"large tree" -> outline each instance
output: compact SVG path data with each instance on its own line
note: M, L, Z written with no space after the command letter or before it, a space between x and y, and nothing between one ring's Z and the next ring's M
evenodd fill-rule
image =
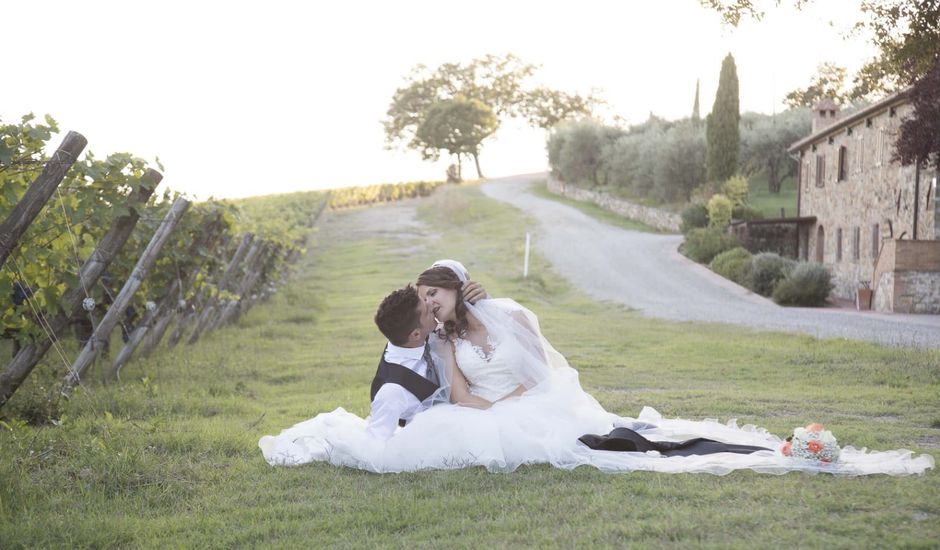
M906 165L915 164L925 168L932 163L940 172L940 60L934 68L914 84L911 90L912 114L904 119L901 124L894 159Z
M824 62L817 67L817 71L808 86L791 91L784 96L784 103L791 108L807 107L812 108L815 103L825 98L830 98L841 104L848 102L851 96L846 90L847 69L830 62Z
M488 55L465 64L447 63L432 69L422 65L415 67L406 79L406 85L395 91L383 123L388 147L399 143L408 148L418 150L426 159L437 158L430 149L447 150L421 138L418 133L432 109L443 102L460 100L480 103L492 112L498 125L500 120L510 117L524 117L537 126L548 129L561 120L589 114L594 100L543 88L527 89L526 83L536 70L535 66L523 62L513 54L503 56ZM473 120L456 122L451 118L459 113L479 115L474 109L457 109L447 106L452 128L474 124ZM481 145L477 144L473 157L478 161ZM441 117L440 110L435 116Z
M484 177L479 162L479 154L482 141L496 131L498 123L495 113L486 105L480 101L459 97L454 99L441 101L431 105L427 110L423 119L416 131L415 138L422 146L422 156L426 159L438 159L441 149L457 157L459 166L461 158L465 155L473 158L479 179Z
M723 61L720 74L719 84L711 113L706 117L706 170L708 180L714 182L724 181L736 173L740 140L739 131L740 114L739 109L739 88L735 62L730 52Z
M787 149L792 143L809 134L811 127L811 112L806 108L788 110L774 116L751 113L747 113L741 118L741 172L748 176L760 173L766 174L769 193L780 193L782 180L794 174L798 164L787 154Z

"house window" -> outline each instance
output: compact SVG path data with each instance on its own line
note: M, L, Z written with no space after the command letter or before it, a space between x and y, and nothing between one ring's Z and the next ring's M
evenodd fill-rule
M816 155L816 175L815 182L817 187L822 187L825 183L825 155Z
M860 257L860 227L855 227L853 233L853 260L859 261Z
M894 117L896 114L896 107L891 107L889 110L889 117Z
M864 137L861 133L856 139L857 147L857 151L855 155L854 155L855 173L861 173L863 169L863 161L865 148L864 147Z
M872 118L866 118L866 126L867 128L871 128L873 124Z
M825 232L823 226L819 226L817 229L816 244L816 263L823 263L825 256Z
M876 162L876 166L881 166L884 159L885 147L885 129L880 129L877 134L877 139L875 149Z
M837 228L836 233L836 262L842 262L842 240L843 235L842 228Z
M848 169L847 154L847 149L844 145L839 147L838 166L838 181L845 181L847 178Z
M873 260L877 260L880 252L880 245L881 239L880 228L879 224L874 224L872 232L872 256Z

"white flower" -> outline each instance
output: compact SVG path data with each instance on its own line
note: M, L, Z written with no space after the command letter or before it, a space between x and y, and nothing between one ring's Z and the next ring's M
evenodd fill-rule
M82 306L85 311L90 311L94 310L96 304L94 298L89 297L82 300Z
M147 301L145 305L146 310L152 313L155 309L156 311L157 304L153 301Z

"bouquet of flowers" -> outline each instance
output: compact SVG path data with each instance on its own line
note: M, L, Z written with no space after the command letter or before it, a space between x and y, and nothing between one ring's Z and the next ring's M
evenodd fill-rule
M814 460L826 463L838 461L840 449L834 436L820 424L812 423L803 428L796 428L792 436L788 438L781 448L782 455L808 460Z

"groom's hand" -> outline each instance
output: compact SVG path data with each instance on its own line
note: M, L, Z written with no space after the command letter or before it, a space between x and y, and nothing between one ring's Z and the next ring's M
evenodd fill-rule
M463 287L463 295L465 300L474 305L479 300L489 298L489 297L485 290L480 283L470 280L468 280Z

